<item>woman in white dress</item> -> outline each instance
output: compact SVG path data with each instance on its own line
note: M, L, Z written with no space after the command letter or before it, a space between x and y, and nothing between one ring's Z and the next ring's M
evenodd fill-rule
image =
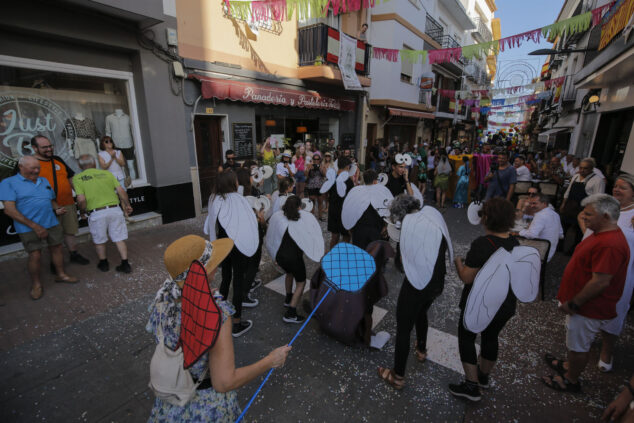
M100 139L99 145L100 151L98 154L98 158L101 169L107 170L111 172L119 182L122 188L126 189L125 180L126 175L124 170L126 166L125 158L120 150L116 149L114 142L111 137L105 136Z

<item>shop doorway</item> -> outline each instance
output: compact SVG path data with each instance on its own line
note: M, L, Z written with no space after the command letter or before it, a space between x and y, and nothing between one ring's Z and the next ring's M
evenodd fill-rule
M365 163L368 167L371 161L370 152L373 148L376 141L377 133L377 123L368 123L366 129L366 135L367 143L365 153ZM375 154L378 154L378 151L375 151Z
M199 178L201 195L201 199L204 207L212 191L219 167L222 165L222 134L221 129L222 117L216 116L196 116L194 122L195 139Z
M591 156L595 158L597 165L607 177L609 188L614 179L620 170L634 120L634 109L602 114L599 124Z

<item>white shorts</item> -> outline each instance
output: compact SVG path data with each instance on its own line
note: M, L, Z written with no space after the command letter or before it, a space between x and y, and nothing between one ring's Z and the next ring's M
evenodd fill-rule
M597 333L601 330L601 326L610 320L605 320L593 319L576 314L574 315L568 315L566 318L566 325L567 329L566 338L566 345L569 350L575 352L587 352L589 351Z
M123 212L120 207L112 207L107 209L92 212L88 218L89 229L94 243L97 244L103 244L107 242L109 236L111 241L116 242L123 241L128 238L127 228L125 218Z

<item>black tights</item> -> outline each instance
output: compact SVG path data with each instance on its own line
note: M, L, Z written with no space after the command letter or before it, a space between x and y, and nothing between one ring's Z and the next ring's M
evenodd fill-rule
M414 326L416 327L417 341L417 349L423 353L426 349L428 326L427 312L435 299L441 294L444 283L444 274L442 280L438 281L431 280L427 286L422 290L418 290L411 285L407 278L404 280L398 297L396 313L397 325L395 352L395 361L394 370L397 375L404 376L407 361L410 349L410 334Z
M489 361L496 362L498 355L498 338L499 334L507 322L512 318L515 313L514 307L505 309L503 306L497 313L491 322L481 334L481 357ZM475 343L477 334L469 331L465 328L463 323L464 313L464 308L460 315L458 335L460 357L462 362L474 365L478 365Z
M233 292L232 303L235 309L235 314L232 316L237 319L241 319L242 303L247 288L245 288L246 278L245 278L250 258L247 257L243 254L234 246L231 252L222 263L222 281L220 287L220 294L226 299L229 291L229 286L233 280Z

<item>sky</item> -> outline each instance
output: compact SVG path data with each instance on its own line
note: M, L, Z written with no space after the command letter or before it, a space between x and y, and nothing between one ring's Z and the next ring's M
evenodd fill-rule
M496 5L498 9L495 13L495 18L500 18L501 24L501 36L505 37L518 34L554 23L565 0L496 0ZM509 49L498 55L498 75L502 77L496 83L502 87L527 84L532 81L525 81L529 74L534 73L537 77L547 56L528 56L529 52L543 48L552 48L552 44L542 41L539 45L530 41L526 41L518 48Z

